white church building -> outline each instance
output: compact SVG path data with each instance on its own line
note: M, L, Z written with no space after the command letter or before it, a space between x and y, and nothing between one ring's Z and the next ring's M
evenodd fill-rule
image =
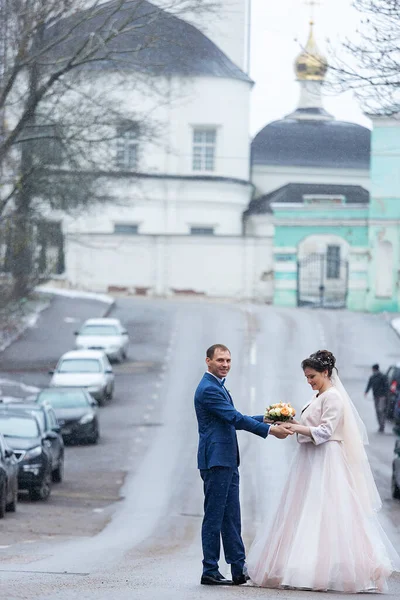
M110 165L108 176L111 199L105 204L96 204L85 214L62 217L65 242L65 277L70 286L99 291L125 290L131 293L162 296L192 293L202 295L272 302L274 293L274 221L271 209L274 194L290 184L319 185L318 194L327 186L356 186L369 189L369 130L354 124L337 122L322 107L321 88L326 69L316 73L315 59L321 65L311 30L307 50L297 58L296 71L301 88L299 107L281 121L267 125L251 143L249 127L250 103L253 84L248 74L248 0L224 0L221 18L203 28L201 21L195 26L168 14L158 22L158 27L173 28L174 36L183 36L187 43L182 57L176 44L163 45L163 70L153 76L164 90L162 103L158 94L153 98L139 94L128 82L122 100L151 114L160 125L160 137L152 142L139 140L132 131L121 135L115 144L114 164ZM113 75L109 65L93 73L92 84L102 86L105 77L109 82ZM161 47L153 50L155 63ZM105 2L104 11L114 3Z

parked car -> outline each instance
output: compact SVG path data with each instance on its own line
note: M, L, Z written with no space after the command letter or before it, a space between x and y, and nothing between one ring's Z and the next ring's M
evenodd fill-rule
M65 353L60 359L55 370L50 372L53 376L50 383L50 387L73 387L84 388L98 401L100 405L104 405L106 401L112 399L114 390L114 376L112 367L107 357L103 351L97 350L76 350Z
M14 412L9 409L0 408L0 430L19 462L18 479L18 486L20 490L27 490L31 500L47 500L50 496L52 484L52 468L50 446L50 441L42 431L38 419L34 415L19 411Z
M52 481L58 483L62 481L64 473L64 442L61 433L61 428L54 410L50 404L43 402L39 404L32 402L13 402L4 406L4 408L14 411L22 411L35 416L38 420L43 433L46 438L49 442L49 449L51 454L52 470ZM3 408L0 404L0 409Z
M126 358L129 344L129 338L128 333L119 320L112 318L97 318L95 319L88 319L82 326L79 331L75 332L76 338L75 345L77 349L88 349L103 350L110 360L114 360L121 362Z
M394 449L394 456L392 468L392 486L391 484L392 492L392 498L400 500L400 439L397 439Z
M43 403L50 404L54 410L61 428L61 433L65 442L78 442L97 443L100 435L98 413L98 403L85 389L73 388L58 388L48 388L41 391L35 400L39 404Z
M0 518L4 518L6 510L15 513L18 497L18 461L13 451L6 442L2 434L0 434Z
M389 389L388 397L388 401L387 418L390 420L394 419L396 410L396 405L398 405L398 409L400 409L399 400L400 402L400 365L396 364L389 367L386 374L388 379Z

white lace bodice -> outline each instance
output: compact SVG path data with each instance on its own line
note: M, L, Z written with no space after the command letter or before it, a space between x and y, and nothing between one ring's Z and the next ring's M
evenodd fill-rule
M300 419L300 423L305 426L310 427L312 438L298 434L298 442L303 443L312 442L317 445L330 441L343 441L343 417L344 413L343 400L336 388L332 387L319 395L314 396L310 403L303 409Z

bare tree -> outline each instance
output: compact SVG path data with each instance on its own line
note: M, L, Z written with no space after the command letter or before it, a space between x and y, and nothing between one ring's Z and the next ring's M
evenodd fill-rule
M398 0L354 0L354 6L359 12L361 17L359 27L352 37L344 41L340 52L331 52L330 68L332 85L339 90L352 89L367 112L390 114L398 113L400 109L400 53L399 49L400 33L400 4Z
M15 295L19 297L27 293L32 274L35 239L33 227L38 214L42 215L45 206L64 211L108 198L105 172L110 173L116 139L126 133L141 139L154 137L157 127L149 115L128 108L115 91L131 86L142 93L159 94L162 103L162 90L157 90L159 76L169 75L175 61L185 61L185 44L190 43L175 33L176 17L215 10L216 0L158 0L157 4L140 0L0 0L0 209L0 216L11 232L12 248L9 260L15 281ZM99 85L99 72L110 74ZM121 169L116 169L115 176L121 176ZM109 91L103 84L109 79ZM168 47L174 52L161 52ZM103 175L103 185L97 185Z

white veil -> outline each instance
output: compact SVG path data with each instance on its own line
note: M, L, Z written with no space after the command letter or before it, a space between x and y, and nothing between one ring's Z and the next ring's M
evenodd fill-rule
M351 400L338 375L335 369L330 380L344 401L344 427L343 446L349 468L355 484L359 499L367 511L367 512L378 511L382 505L381 499L377 488L374 479L364 446L369 443L366 428L356 408Z

